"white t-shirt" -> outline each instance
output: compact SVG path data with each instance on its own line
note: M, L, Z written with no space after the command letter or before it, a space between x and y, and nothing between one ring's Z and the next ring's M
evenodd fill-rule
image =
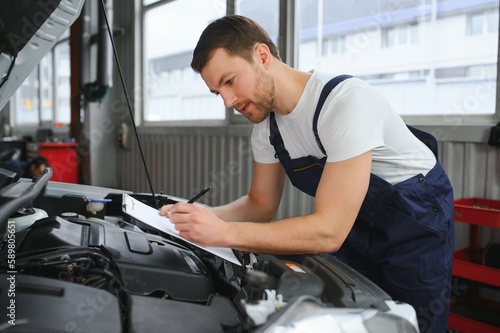
M371 86L358 78L350 78L342 82L329 94L321 111L318 121L318 134L327 154L327 162L336 162L356 157L372 149L372 173L392 184L396 184L420 173L426 175L436 163L436 159L431 150L410 132L401 118L393 109L385 98ZM322 88L333 76L317 72L313 72L298 103L292 112L285 116L276 113L276 121L286 149L292 159L310 155L320 158L324 156L317 144L313 133L312 124L314 114ZM269 140L269 116L265 121L254 125L252 133L252 146L255 161L261 163L278 163L278 159L274 157L275 151Z

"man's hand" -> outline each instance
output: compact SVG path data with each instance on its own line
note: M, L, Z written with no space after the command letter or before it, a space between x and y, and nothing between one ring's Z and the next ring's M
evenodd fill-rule
M174 225L180 236L188 240L203 246L225 246L224 238L227 234L228 223L218 218L215 214L205 207L200 205L181 202L174 205L169 205L163 206L160 210L160 215L167 216Z
M165 217L170 218L170 210L173 206L173 204L167 204L169 205L165 205L160 208L160 215L163 216L167 216Z

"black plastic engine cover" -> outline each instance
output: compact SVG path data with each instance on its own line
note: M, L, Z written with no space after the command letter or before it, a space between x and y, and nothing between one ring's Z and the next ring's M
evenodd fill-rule
M174 301L142 296L132 295L130 299L131 306L129 332L132 333L155 332L163 332L188 333L197 332L210 333L241 332L237 326L241 326L238 315L226 298L214 296L205 307L205 305Z
M115 224L95 219L90 220L80 219L64 219L60 217L49 217L37 221L24 232L18 233L16 255L20 256L28 252L41 251L52 248L79 247L104 249L118 267L123 281L124 286L129 293L145 295L156 293L175 299L199 302L205 302L214 291L206 267L193 252L169 241L162 237L144 232L135 226L127 223Z
M98 332L117 333L122 332L122 324L118 302L115 296L106 291L68 282L41 277L16 274L0 274L0 307L6 310L6 316L1 320L5 325L0 331L5 332L70 332L93 333Z
M387 293L361 274L331 255L326 259L318 255L276 256L260 256L258 263L254 265L254 269L266 272L269 276L275 278L270 287L275 289L287 299L299 295L308 295L320 298L326 303L332 304L338 307L361 308L371 308L385 311L389 309L384 301L392 299Z
M283 295L284 301L288 301L297 296L298 295L309 295L315 297L320 298L325 288L325 283L309 270L309 268L293 261L276 259L264 260L254 265L256 270L263 271L271 277L274 278L275 284L270 286L272 289L276 289L279 294Z

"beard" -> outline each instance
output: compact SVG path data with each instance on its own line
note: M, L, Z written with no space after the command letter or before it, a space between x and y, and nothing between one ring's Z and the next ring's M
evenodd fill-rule
M266 74L263 70L256 66L256 73L257 81L256 79L255 89L256 93L254 105L256 110L246 115L246 116L252 123L256 124L261 122L265 120L273 109L275 100L275 85L274 81L270 75Z

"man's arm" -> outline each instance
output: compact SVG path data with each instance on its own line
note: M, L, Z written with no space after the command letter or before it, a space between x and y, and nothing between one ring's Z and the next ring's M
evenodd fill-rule
M274 217L280 203L285 181L286 174L280 163L267 164L259 163L255 163L251 186L248 194L228 204L211 208L211 210L216 216L225 221L240 222L238 221L270 222ZM160 210L160 214L170 216L169 212L173 205L164 205Z
M326 164L323 173L316 195L314 212L308 215L284 219L270 223L238 222L225 222L219 218L212 212L201 206L182 203L174 205L170 211L171 219L181 236L205 246L224 246L250 252L284 254L317 253L335 252L341 246L351 229L364 199L369 185L371 165L371 151L345 161ZM265 188L265 184L257 183L259 187Z
M272 220L276 213L281 199L286 175L280 163L269 164L255 163L254 172L250 189L248 194L228 204L221 206L212 208L212 211L221 219L227 221L239 222L243 221L264 222L268 222Z

